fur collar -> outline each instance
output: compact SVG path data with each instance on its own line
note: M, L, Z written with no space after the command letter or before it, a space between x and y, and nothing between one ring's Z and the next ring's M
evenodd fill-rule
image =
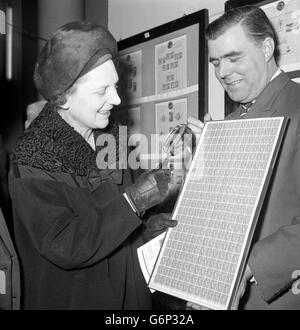
M13 163L20 165L26 165L52 172L62 172L77 175L88 175L89 171L97 169L96 160L97 151L95 152L82 136L73 129L69 124L65 122L57 112L56 106L52 103L48 102L37 118L33 121L29 127L18 140L12 156ZM118 129L116 124L111 124L104 130L96 130L94 135L98 135L102 132L114 134L117 138Z

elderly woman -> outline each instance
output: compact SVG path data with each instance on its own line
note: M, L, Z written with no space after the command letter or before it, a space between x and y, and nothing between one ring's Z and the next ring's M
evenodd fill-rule
M16 246L19 254L23 278L23 308L29 309L151 309L151 297L139 267L136 248L143 243L140 214L164 200L166 196L170 177L168 170L153 170L143 173L133 185L129 170L121 170L118 166L98 169L96 162L98 148L96 140L103 133L117 135L116 125L109 123L109 118L114 105L121 103L116 88L118 77L113 61L117 52L117 43L108 31L95 24L74 21L58 29L44 47L36 63L34 81L39 92L48 102L38 116L19 139L12 156L12 166L9 177L9 185L13 206ZM155 229L175 225L176 221L169 220L165 215L153 217L149 223L156 224Z

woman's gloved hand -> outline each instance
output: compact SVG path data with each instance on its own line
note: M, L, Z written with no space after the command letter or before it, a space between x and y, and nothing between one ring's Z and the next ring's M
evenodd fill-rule
M168 191L168 186L170 182L171 177L171 173L169 169L154 169L143 173L139 176L134 184L126 188L125 191L127 196L139 214L146 210L160 203L167 197Z
M176 220L171 220L170 218L171 214L169 213L159 213L161 214L156 214L151 216L144 222L143 235L144 241L147 242L159 235L165 231L170 227L174 227L178 224Z

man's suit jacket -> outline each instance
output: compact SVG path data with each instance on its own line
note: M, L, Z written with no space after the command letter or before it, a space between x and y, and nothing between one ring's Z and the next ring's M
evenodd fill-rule
M244 309L300 309L300 281L295 278L300 275L300 85L291 81L285 72L283 72L267 85L247 114L242 119L283 116L289 118L287 132L274 169L255 233L248 263L258 285L251 284L249 290L245 295L241 304ZM241 119L239 108L234 112L225 119Z

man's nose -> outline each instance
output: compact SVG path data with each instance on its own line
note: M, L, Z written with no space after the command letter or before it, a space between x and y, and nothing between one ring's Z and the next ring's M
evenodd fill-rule
M224 78L232 73L232 69L230 63L227 62L229 61L221 61L219 65L219 76L222 78Z

